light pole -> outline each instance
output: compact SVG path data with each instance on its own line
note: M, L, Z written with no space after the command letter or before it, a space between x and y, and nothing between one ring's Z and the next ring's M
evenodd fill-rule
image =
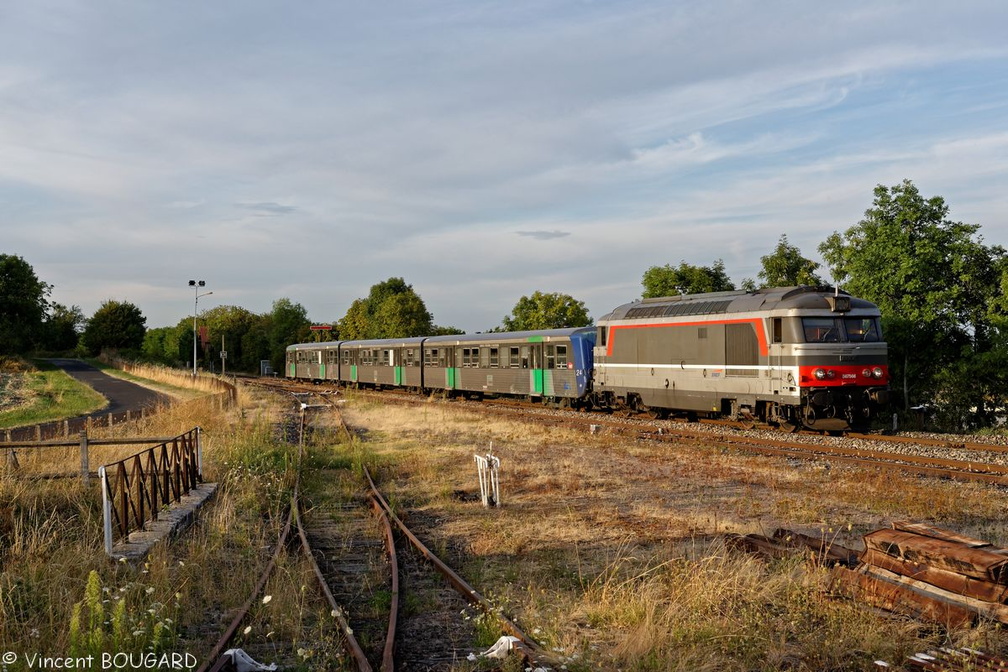
M193 339L194 337L193 350L193 376L197 376L197 326L198 300L200 297L209 295L214 292L211 291L203 293L199 293L200 288L204 288L206 284L204 280L189 280L189 286L194 288L195 297L194 302Z

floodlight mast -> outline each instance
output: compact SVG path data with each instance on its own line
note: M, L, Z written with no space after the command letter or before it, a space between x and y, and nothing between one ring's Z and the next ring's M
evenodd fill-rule
M212 291L206 292L202 294L198 291L206 285L205 280L189 280L189 286L194 288L194 307L193 330L193 367L192 374L195 378L197 374L197 327L198 299L203 296L212 295Z

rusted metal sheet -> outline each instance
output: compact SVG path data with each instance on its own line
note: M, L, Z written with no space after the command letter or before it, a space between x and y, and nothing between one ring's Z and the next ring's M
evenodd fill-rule
M866 565L856 571L838 565L832 570L829 589L832 593L845 596L888 611L899 613L943 624L949 627L958 627L972 623L976 615L972 610L961 605L942 600L934 596L917 591L913 587L891 582L866 571Z
M924 523L917 523L906 521L896 521L892 523L892 528L897 531L910 532L919 535L948 541L974 548L992 548L991 542L967 536L951 530L934 526Z
M882 553L874 549L867 549L861 556L861 561L916 580L928 583L953 593L989 602L1002 603L1008 602L1008 586L967 576L927 565L906 560Z
M977 548L951 541L895 530L882 529L868 534L864 537L866 547L909 562L924 564L977 579L1000 583L1008 583L1008 556L993 552L987 548Z
M951 592L928 583L894 573L880 567L869 565L861 565L862 570L880 579L909 588L919 593L947 603L958 605L970 610L978 616L1003 623L1008 623L1008 606L994 602L990 602Z

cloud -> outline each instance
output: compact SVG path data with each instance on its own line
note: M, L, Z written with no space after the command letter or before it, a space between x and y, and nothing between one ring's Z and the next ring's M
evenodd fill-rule
M298 210L295 206L285 205L273 202L259 202L257 203L236 203L237 207L255 212L262 216L288 215L294 213Z
M530 237L539 240L548 240L567 237L571 235L570 232L556 230L550 231L541 230L537 231L516 231L517 235L525 237Z

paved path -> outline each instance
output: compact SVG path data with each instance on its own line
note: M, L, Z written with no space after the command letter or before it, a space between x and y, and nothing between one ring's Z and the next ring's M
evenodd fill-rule
M65 371L74 378L93 388L110 402L108 406L90 415L94 417L104 416L110 413L116 414L128 411L135 412L169 402L171 397L126 380L111 376L80 360L74 359L50 359L51 363Z
M108 405L90 414L46 423L39 424L40 438L45 439L60 436L65 432L75 434L81 431L89 418L105 421L111 413L118 422L125 419L127 412L138 416L140 412L171 401L169 396L125 380L111 376L80 360L74 359L50 359L51 363L65 371L74 378L94 389L108 400ZM29 441L36 438L36 426L7 429L3 435L9 435L12 441Z

